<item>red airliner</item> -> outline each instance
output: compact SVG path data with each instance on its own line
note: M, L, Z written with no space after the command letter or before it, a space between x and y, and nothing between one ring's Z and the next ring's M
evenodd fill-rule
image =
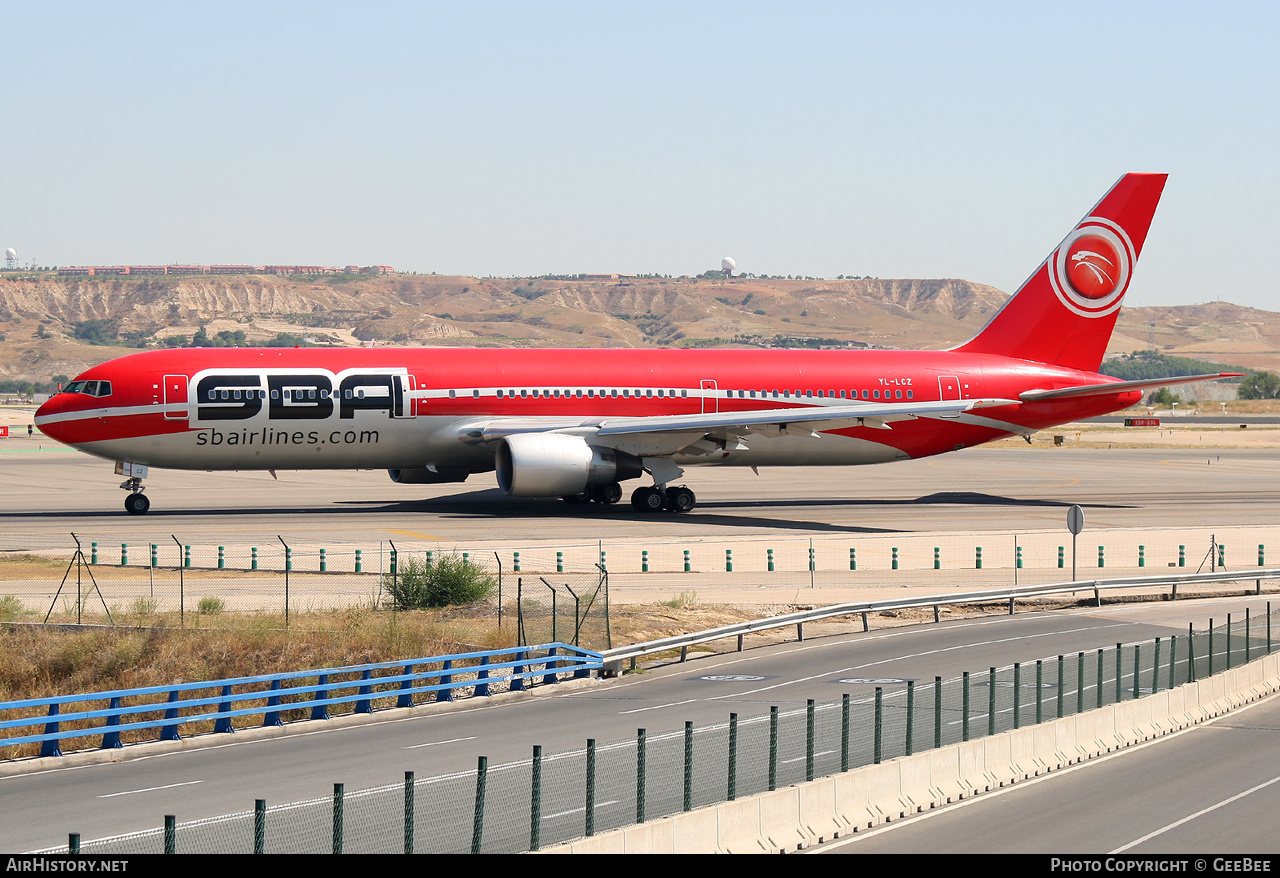
M186 349L138 353L90 368L40 408L35 421L45 435L116 463L128 513L144 514L151 506L141 484L151 466L198 470L387 468L394 481L412 484L460 482L472 474L494 470L505 494L614 504L623 497L622 481L652 476L630 496L636 510L686 512L696 505L693 491L676 483L690 465L780 466L869 464L924 457L1040 430L1129 407L1149 388L1232 376L1228 373L1125 382L1097 373L1167 175L1130 173L1117 182L973 340L946 351L361 349Z

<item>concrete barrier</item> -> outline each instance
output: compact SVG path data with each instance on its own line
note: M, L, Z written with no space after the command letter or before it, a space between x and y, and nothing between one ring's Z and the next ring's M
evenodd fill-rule
M650 853L789 852L937 807L1184 729L1280 691L1280 652L1205 679L1130 701L955 745L674 816L545 849L544 853Z

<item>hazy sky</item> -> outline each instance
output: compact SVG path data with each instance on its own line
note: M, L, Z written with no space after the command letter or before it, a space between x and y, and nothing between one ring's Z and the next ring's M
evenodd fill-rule
M487 275L599 272L700 273L731 254L743 271L774 274L957 277L1013 290L1118 177L1130 170L1168 172L1171 177L1128 299L1130 304L1185 304L1219 299L1280 311L1273 260L1280 234L1280 3L650 2L72 2L0 2L0 248L15 246L24 264L201 263L392 264L399 270Z

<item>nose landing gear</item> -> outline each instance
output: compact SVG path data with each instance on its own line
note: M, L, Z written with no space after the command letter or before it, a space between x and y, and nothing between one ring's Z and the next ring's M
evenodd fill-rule
M117 461L115 469L116 474L126 476L125 481L120 484L120 488L130 492L124 502L124 508L129 514L138 515L145 514L150 508L149 498L143 494L142 482L148 473L148 466L134 463Z

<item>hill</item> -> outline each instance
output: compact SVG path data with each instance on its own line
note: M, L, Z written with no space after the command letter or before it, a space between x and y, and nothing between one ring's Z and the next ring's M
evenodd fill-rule
M43 382L57 374L71 375L139 346L186 342L203 327L209 335L240 332L250 345L303 336L313 343L342 345L377 344L511 346L835 346L939 349L958 344L976 333L1008 297L996 288L955 279L853 280L726 278L624 278L610 281L540 278L480 278L427 275L282 277L260 275L60 278L55 273L0 273L0 378ZM1280 371L1280 315L1223 303L1194 306L1124 310L1108 353L1125 353L1154 346L1167 353Z

